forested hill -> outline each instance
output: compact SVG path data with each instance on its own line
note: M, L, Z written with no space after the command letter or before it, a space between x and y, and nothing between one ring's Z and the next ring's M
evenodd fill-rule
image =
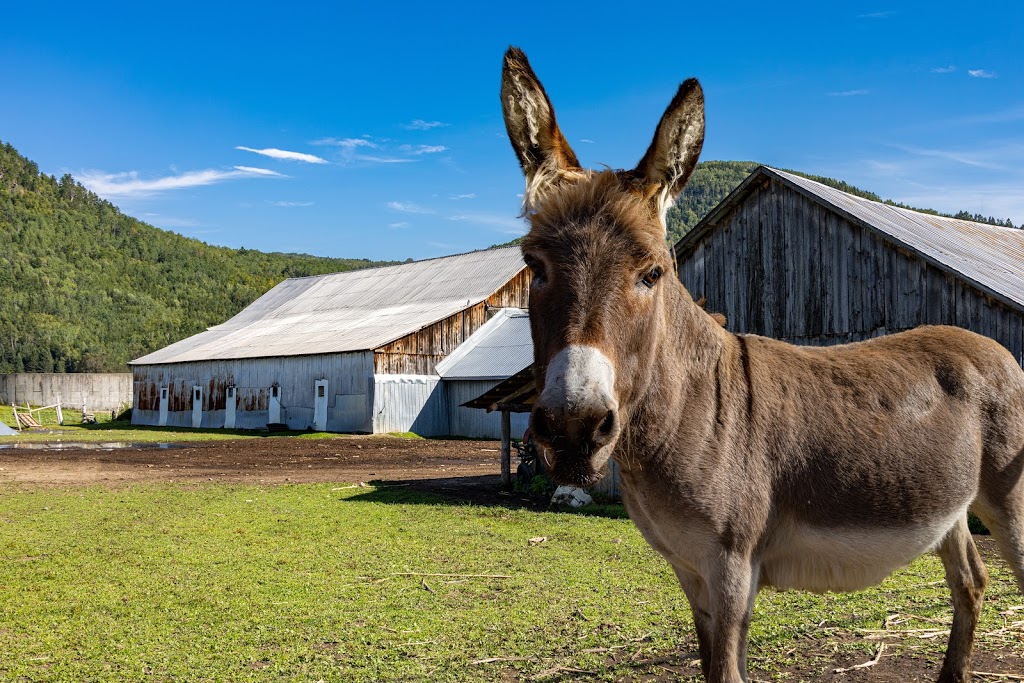
M0 373L29 371L42 372L126 371L125 362L226 320L285 278L343 271L379 264L361 259L337 259L217 247L151 226L126 215L66 175L59 179L39 172L37 165L20 155L9 143L0 145Z

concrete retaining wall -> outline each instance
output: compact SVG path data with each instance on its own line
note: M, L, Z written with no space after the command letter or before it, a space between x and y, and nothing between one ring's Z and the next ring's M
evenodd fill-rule
M11 404L53 405L59 400L64 406L79 409L85 403L89 411L109 411L121 405L132 405L132 375L128 373L19 373L15 374L0 374L0 403Z

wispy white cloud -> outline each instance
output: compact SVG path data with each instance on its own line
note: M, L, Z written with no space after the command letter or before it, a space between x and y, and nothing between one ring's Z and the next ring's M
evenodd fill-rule
M865 89L856 89L852 90L840 91L829 92L828 95L834 97L840 97L863 96L869 94L869 90Z
M595 142L591 139L580 139L579 142L584 143L593 143Z
M392 210L404 213L417 214L430 214L437 213L433 209L415 204L410 202L391 201L387 203L387 207Z
M87 171L78 175L79 181L89 189L103 197L142 197L170 191L210 185L236 179L260 177L288 177L271 170L245 166L234 166L231 170L211 169L187 172L175 175L149 179L140 178L136 171L132 171L112 174L99 171Z
M282 174L272 170L255 167L237 165L233 167L236 171L246 175L263 176L268 176L287 177Z
M449 216L449 220L472 223L500 229L498 230L503 233L520 235L526 233L526 227L523 221L512 216L480 213L469 213Z
M406 221L400 221L398 222L389 223L388 226L390 228L397 229L401 229L409 227L410 223Z
M475 199L478 196L474 193L467 193L463 194L455 194L450 196L450 199L455 200Z
M954 73L957 69L957 67L953 65L948 65L950 66L932 68L930 73L943 74Z
M421 119L417 119L405 124L401 124L401 127L408 130L429 130L447 126L449 124L438 121L428 121Z
M961 165L1002 172L1018 172L1014 160L1024 156L1024 142L1002 141L991 146L985 147L974 147L967 150L926 148L897 144L891 146L896 149L917 157L935 159L952 162Z
M448 151L447 147L442 145L412 144L398 144L387 138L375 138L367 135L362 137L346 138L327 137L312 141L314 145L332 146L340 148L340 163L347 165L359 162L370 164L391 164L410 163L418 160L417 157L429 154L435 154ZM423 122L427 123L440 123L438 122ZM371 149L375 153L368 153Z
M988 71L984 69L969 69L967 73L970 77L977 78L988 79L992 79L997 77L995 73Z
M1014 122L1024 120L1024 105L1020 107L953 119L946 121L947 123L967 125L982 124Z
M437 153L447 151L448 148L442 145L423 145L425 144L416 145L402 144L399 148L402 152L413 155L417 155Z
M1010 218L1015 224L1024 222L1024 196L1018 190L1024 183L1024 171L1017 162L1024 154L1024 137L1009 137L971 145L965 144L956 147L914 146L903 144L890 144L870 157L857 160L844 160L831 165L826 174L844 179L887 198L914 206L933 209L951 214L963 210L1001 218Z
M321 146L336 146L351 149L359 147L376 148L377 144L366 138L342 138L329 137L313 140L310 144Z
M316 203L312 201L268 201L267 203L272 206L289 208L294 207L305 207L312 206Z
M254 153L276 159L299 161L316 164L327 164L326 160L315 155L273 148L256 149L243 146L236 146L235 149Z
M148 212L141 214L145 221L161 228L190 228L199 227L200 223L193 219L179 218Z
M886 11L880 11L868 13L857 15L857 19L879 19L886 18L896 13L890 9Z
M374 163L384 163L388 164L395 163L410 163L416 161L415 159L394 157L387 157L371 155L353 155L350 160Z
M331 146L340 148L340 164L349 165L358 163L371 164L392 164L409 163L417 160L406 156L399 156L390 152L387 144L389 140L365 136L354 138L346 138L328 137L315 140L310 144L325 146ZM381 153L366 153L370 150L376 150ZM411 146L405 145L411 150Z

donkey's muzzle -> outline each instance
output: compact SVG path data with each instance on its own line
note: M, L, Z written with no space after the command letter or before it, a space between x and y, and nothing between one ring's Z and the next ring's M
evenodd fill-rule
M597 347L573 344L564 347L552 356L546 366L543 389L531 414L531 431L543 454L547 470L555 481L561 484L585 486L596 482L621 430L618 403L615 394L615 368L610 358Z
M538 405L533 411L531 417L531 432L542 450L549 474L556 483L584 487L596 483L602 476L601 471L620 432L618 411L610 406L593 406L586 410L569 412L563 409Z

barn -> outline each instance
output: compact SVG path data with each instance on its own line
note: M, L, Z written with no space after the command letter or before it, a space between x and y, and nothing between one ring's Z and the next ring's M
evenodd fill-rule
M444 384L449 414L450 434L475 438L499 438L503 437L500 414L493 411L483 411L467 405L509 379L521 373L532 377L533 349L528 311L522 309L507 308L500 311L461 346L437 365L437 371ZM518 438L528 426L528 413L521 412L511 415L510 435Z
M130 362L133 378L133 424L248 429L280 424L292 429L377 433L411 431L427 436L450 434L448 403L436 366L502 309L527 307L529 277L517 246L371 269L285 280L226 322Z
M731 331L769 336L797 344L826 345L857 341L926 324L948 324L967 328L1001 342L1024 366L1024 231L931 215L864 199L790 173L761 166L675 245L679 278L695 298L706 297L708 310L724 312Z

